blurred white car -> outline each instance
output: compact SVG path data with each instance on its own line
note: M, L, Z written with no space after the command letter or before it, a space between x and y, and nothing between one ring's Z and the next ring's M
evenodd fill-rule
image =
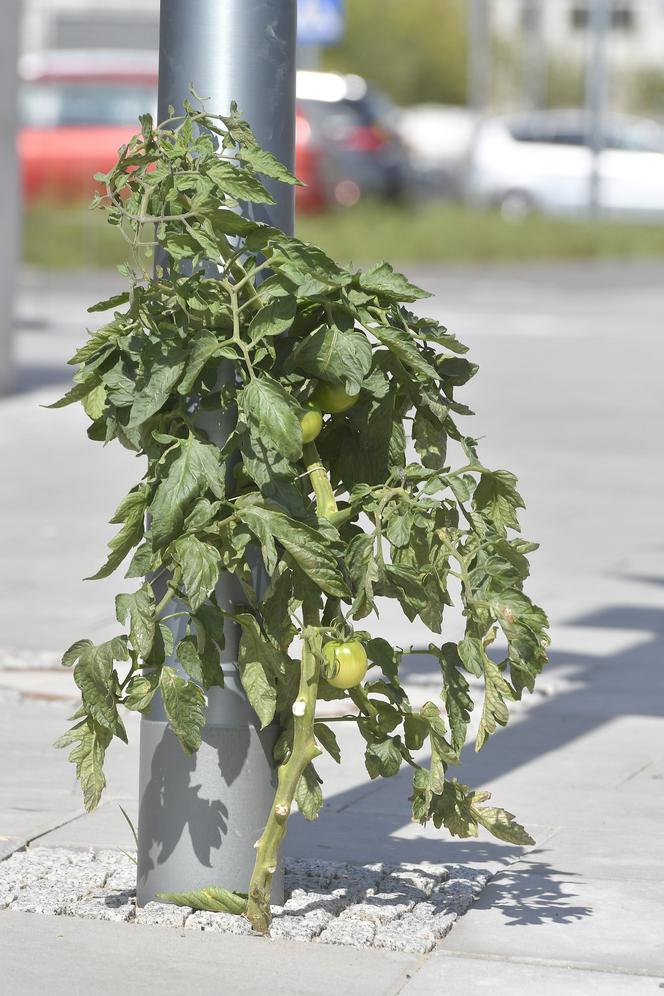
M468 152L477 122L477 114L464 107L433 104L421 104L401 110L395 125L409 155L414 182L421 191L432 195L457 196L462 190L461 180L468 157Z
M583 111L566 110L528 113L483 119L477 127L470 151L466 179L466 197L473 204L499 207L505 216L516 218L533 211L555 214L582 214L588 210L593 158L588 143L588 119ZM641 217L653 220L664 215L664 129L654 121L621 115L609 115L606 129L606 147L599 156L599 206L603 214Z

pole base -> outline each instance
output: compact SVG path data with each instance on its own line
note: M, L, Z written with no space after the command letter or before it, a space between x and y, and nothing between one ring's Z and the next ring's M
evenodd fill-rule
M213 885L240 892L247 892L255 857L254 844L262 833L276 789L276 775L272 759L272 751L277 734L275 729L260 730L244 718L246 705L233 725L210 723L203 728L201 747L195 755L187 755L164 720L141 717L137 892L137 902L140 907L157 898L157 893L190 891ZM272 902L283 904L283 866L281 862L272 883ZM227 698L243 695L236 677L237 689L232 689L233 677L227 675L227 688L211 691ZM216 711L210 707L209 717Z

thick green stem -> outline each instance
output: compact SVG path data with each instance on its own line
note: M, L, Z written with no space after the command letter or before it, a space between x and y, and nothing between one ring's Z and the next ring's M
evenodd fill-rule
M293 719L293 746L288 760L278 768L278 783L274 801L264 830L256 845L257 855L248 893L247 909L244 914L256 931L267 935L271 922L270 900L272 880L278 865L280 847L286 834L288 819L300 779L308 765L321 753L314 736L314 721L318 690L320 663L322 655L322 640L318 610L307 605L305 611L299 690L292 707ZM307 443L303 449L303 457L315 494L317 512L320 517L330 517L338 511L332 487L314 443Z
M292 751L288 759L278 770L278 785L273 805L264 831L256 845L257 852L255 865L249 887L247 910L245 915L254 929L264 934L268 934L271 921L270 900L272 879L277 868L280 848L286 833L288 819L299 781L308 764L321 753L316 743L313 730L319 678L319 662L322 650L322 641L319 629L311 625L304 628L300 680L298 694L292 706L294 731Z
M304 445L303 450L303 459L315 494L318 517L328 518L338 511L334 494L326 470L322 464L315 444L311 442Z

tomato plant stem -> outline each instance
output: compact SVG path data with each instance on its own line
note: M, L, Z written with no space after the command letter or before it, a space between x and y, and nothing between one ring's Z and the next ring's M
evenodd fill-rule
M278 770L278 785L271 811L265 828L256 845L257 852L255 865L249 887L247 908L244 914L255 930L263 934L268 934L271 920L270 899L272 878L277 868L280 848L286 833L288 818L299 781L307 766L321 752L316 743L313 730L318 687L320 660L322 652L322 638L317 626L306 626L303 632L302 654L298 695L292 707L293 717L293 745L289 758Z
M303 458L315 495L318 516L322 518L328 518L338 511L334 494L326 470L322 464L315 444L311 442L304 445L303 450Z

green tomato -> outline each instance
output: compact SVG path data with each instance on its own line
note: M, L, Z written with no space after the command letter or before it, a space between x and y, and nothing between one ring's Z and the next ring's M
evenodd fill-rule
M311 400L321 411L333 414L341 413L352 407L357 401L359 397L359 392L355 394L348 394L345 390L342 385L329 383L320 381L311 396Z
M303 443L307 444L314 441L321 432L323 423L322 413L320 409L309 402L307 405L307 410L300 420L303 438Z
M368 659L363 645L358 641L353 640L348 642L332 641L325 644L323 648L323 655L329 670L330 676L326 679L334 688L345 689L355 687L364 679L368 668Z

